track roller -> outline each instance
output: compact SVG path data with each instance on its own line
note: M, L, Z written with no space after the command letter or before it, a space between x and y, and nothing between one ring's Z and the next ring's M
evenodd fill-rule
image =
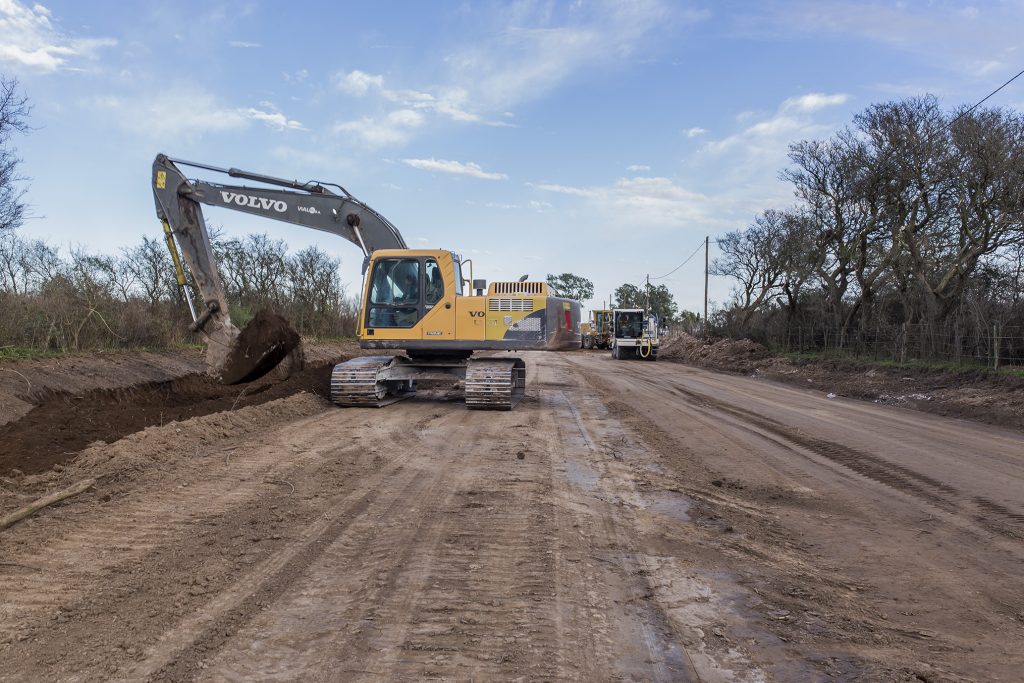
M509 358L501 359L488 357L467 360L465 383L466 406L471 409L510 410L524 397L526 381L526 363L520 358Z
M331 401L337 405L347 407L354 406L381 407L409 397L415 394L415 381L407 379L385 379L397 359L392 356L365 356L351 359L335 366L331 378Z

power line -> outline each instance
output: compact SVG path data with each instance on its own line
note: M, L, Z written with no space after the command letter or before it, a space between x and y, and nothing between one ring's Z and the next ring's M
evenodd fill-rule
M949 125L950 127L954 124L961 118L971 113L987 100L1010 84L1022 75L1024 75L1024 70L1022 70L991 92L968 109L963 112L950 121Z
M692 254L685 259L681 264L665 275L656 277L649 277L648 280L660 280L668 277L677 271L685 265L699 252L701 248L705 246L705 241L702 240Z

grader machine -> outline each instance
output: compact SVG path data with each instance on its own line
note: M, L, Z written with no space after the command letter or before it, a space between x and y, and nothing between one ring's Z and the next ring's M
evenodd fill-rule
M606 309L590 310L590 320L580 326L582 338L581 345L582 349L606 349L610 347L612 338L611 331L611 310Z

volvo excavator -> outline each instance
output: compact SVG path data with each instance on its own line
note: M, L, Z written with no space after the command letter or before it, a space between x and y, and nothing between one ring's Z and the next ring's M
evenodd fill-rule
M286 323L257 318L241 332L232 322L201 205L226 208L327 232L352 242L363 251L363 281L357 338L362 349L380 349L382 354L357 357L334 366L331 379L330 399L339 406L383 406L414 394L418 380L464 380L467 407L474 409L512 409L523 396L527 378L523 359L495 354L473 357L477 351L560 350L580 347L580 303L549 295L545 282L491 282L472 280L472 263L449 249L409 249L397 227L339 185L316 181L302 182L160 156L154 160L152 182L157 214L173 259L178 283L185 293L193 319L192 330L205 336L210 371L228 384L251 381L269 372L294 351L300 338ZM257 186L231 185L185 177L184 166L261 184ZM202 301L193 303L180 257L189 270ZM471 283L463 278L463 266L469 267Z

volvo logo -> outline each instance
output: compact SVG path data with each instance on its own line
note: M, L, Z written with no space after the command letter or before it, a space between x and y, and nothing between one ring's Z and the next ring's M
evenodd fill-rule
M266 211L273 210L277 212L282 213L286 211L288 207L286 201L248 195L226 191L221 191L222 199L226 204L234 204L243 207L259 209Z

